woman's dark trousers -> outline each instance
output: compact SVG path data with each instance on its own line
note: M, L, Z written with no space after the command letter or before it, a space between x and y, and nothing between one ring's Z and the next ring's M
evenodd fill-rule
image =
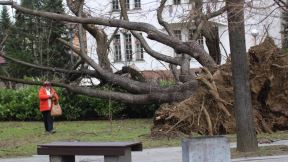
M44 111L42 112L44 121L45 129L48 133L49 132L53 130L53 119L51 115L50 111Z

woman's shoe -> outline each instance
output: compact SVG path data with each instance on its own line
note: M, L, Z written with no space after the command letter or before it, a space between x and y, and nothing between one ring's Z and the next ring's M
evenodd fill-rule
M50 134L53 134L57 132L54 130L49 131Z

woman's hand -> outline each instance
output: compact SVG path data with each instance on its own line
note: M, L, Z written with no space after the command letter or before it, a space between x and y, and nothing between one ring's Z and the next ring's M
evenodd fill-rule
M55 95L52 95L52 100L55 101L57 100Z

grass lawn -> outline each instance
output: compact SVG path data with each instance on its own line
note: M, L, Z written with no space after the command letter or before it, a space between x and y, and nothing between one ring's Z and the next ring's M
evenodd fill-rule
M54 126L57 132L52 135L48 135L44 133L44 124L41 122L0 122L0 158L8 157L23 156L31 155L36 154L36 145L39 144L46 143L54 141L142 141L144 148L158 147L175 146L180 146L181 138L173 139L169 139L165 138L161 139L152 139L150 136L150 131L152 124L152 119L136 119L134 120L115 120L111 122L107 121L75 121L59 122L55 122Z
M0 158L4 158L20 156L27 156L36 154L36 148L37 144L47 143L54 141L139 141L143 142L144 148L174 146L180 146L181 138L170 138L154 139L150 137L150 131L152 124L152 119L137 119L133 120L129 119L130 120L115 120L111 122L107 121L76 121L56 122L54 125L57 132L51 136L44 133L44 124L41 122L0 122ZM232 157L255 156L275 155L276 154L288 154L288 147L282 146L272 146L259 149L258 153L250 154L241 154L232 149ZM262 134L258 135L258 139L269 139L273 140L282 139L288 139L288 132L278 132L274 134ZM228 137L232 143L236 139L235 135L228 135Z

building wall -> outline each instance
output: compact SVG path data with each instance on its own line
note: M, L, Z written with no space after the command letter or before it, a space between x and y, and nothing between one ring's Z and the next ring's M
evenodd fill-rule
M276 6L268 7L274 0L259 0L252 4L255 7L259 7L256 9L248 6L245 10L245 21L246 39L247 51L251 46L255 45L255 37L251 36L251 31L256 29L260 33L256 38L256 44L260 43L268 35L274 39L277 45L281 46L281 22L280 18L281 14L279 10L274 10ZM114 53L113 42L111 45L111 51L109 57L113 65L112 67L115 71L121 69L122 66L127 65L131 65L141 70L162 70L169 69L168 64L157 60L153 58L148 54L144 54L144 60L135 60L135 39L132 35L133 61L125 61L124 40L123 35L128 31L124 30L121 30L117 33L120 34L122 61L114 61ZM168 0L167 5L163 13L164 20L173 24L171 28L181 30L182 41L188 41L188 30L185 24L181 23L186 18L182 16L187 14L191 11L191 6L188 2L190 0L182 0L183 5L173 5L173 0ZM130 9L128 12L130 21L147 22L153 25L160 30L164 31L163 27L158 24L156 10L160 4L160 0L141 0L141 9L134 9L134 0L130 0ZM86 11L90 11L91 15L109 18L119 18L119 11L112 12L112 0L103 1L101 0L86 0ZM222 45L220 45L223 63L230 53L228 29L226 16L225 14L212 20L218 24L220 41ZM167 46L152 40L146 39L151 48L161 53L171 56L175 56L175 53L173 49ZM91 57L97 60L95 40L88 34L87 36L88 40L88 50ZM103 27L110 35L114 32L115 28ZM201 65L192 59L191 64L192 69ZM215 9L215 10L223 5L225 3L217 3ZM207 50L205 43L203 47ZM142 33L145 38L146 34Z

